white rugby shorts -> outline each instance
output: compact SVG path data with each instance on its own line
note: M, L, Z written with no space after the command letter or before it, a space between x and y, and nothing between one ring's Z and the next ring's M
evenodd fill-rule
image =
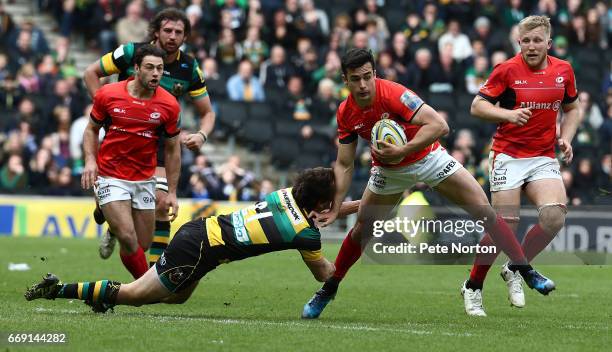
M371 168L368 184L369 190L376 194L385 195L401 193L405 190L410 188L419 182L423 182L432 187L436 186L445 179L450 176L463 167L456 159L449 155L445 148L439 147L417 162L402 167L394 168L387 168L380 166L375 166Z
M143 210L155 210L155 187L156 183L155 178L142 181L129 181L108 177L98 176L94 191L99 204L101 206L114 201L127 200L131 200L132 204L132 208Z
M561 180L560 166L557 159L545 156L522 158L515 158L503 153L491 151L489 155L489 176L490 188L491 192L515 189L520 187L525 183L543 179L557 179Z

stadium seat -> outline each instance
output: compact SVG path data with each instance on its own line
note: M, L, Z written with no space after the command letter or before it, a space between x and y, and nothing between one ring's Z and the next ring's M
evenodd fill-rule
M287 136L295 138L299 135L301 126L302 127L303 123L288 118L287 120L275 121L275 130L277 135L283 136Z
M456 104L457 114L459 114L464 111L466 111L469 113L474 96L473 94L464 93L460 93L456 95Z
M300 149L298 144L295 138L284 137L280 137L275 139L270 142L270 148L272 159L272 161L276 167L282 170L286 170L290 168L294 162L300 155Z
M241 102L227 101L218 102L219 111L219 115L218 117L220 124L231 132L235 132L239 130L247 119L247 108L245 104Z
M251 150L256 151L260 150L269 143L273 136L273 122L266 120L254 120L248 119L243 125L241 129L238 133L239 138L243 141L248 144Z
M322 156L316 153L305 153L301 152L294 165L300 170L315 167L321 166L325 166L323 160Z
M600 68L602 64L602 50L595 48L586 48L576 47L572 49L573 55L575 60L579 62L582 68Z
M427 103L437 110L441 110L445 111L449 113L455 113L456 107L453 95L449 93L430 93L428 98Z
M264 120L274 120L274 112L272 107L270 103L260 103L254 102L252 103L248 103L249 119Z
M303 140L302 145L302 151L305 153L314 153L323 155L328 153L332 150L331 141L326 136L318 135L314 135L309 139Z

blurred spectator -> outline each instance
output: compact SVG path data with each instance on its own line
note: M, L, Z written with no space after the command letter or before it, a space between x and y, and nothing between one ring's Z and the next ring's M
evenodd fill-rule
M0 187L6 191L11 191L22 190L26 188L28 183L28 179L27 174L24 167L22 157L19 155L14 154L9 156L7 163L0 169Z
M506 52L502 51L496 51L498 52L494 52L491 57L491 63L490 67L492 68L502 63L508 59L508 56Z
M515 25L519 23L522 19L526 17L525 12L523 9L523 4L522 0L509 0L507 2L509 6L504 7L503 14L503 23L506 28L510 28Z
M580 199L580 204L587 204L592 203L596 190L593 186L597 184L596 179L594 172L592 160L588 158L580 158L577 162L576 174L574 178L574 184L573 188L576 192L576 196Z
M246 59L240 62L238 69L238 73L232 76L227 83L227 90L229 98L234 101L243 101L247 102L258 101L260 102L265 100L265 96L262 85L259 81L253 74L253 70L252 63Z
M122 17L122 12L123 7L120 0L98 0L92 9L93 17L90 26L94 31L99 43L99 47L102 53L106 53L112 51L117 45L116 41L117 39L114 29L118 19Z
M329 26L329 20L325 12L316 8L313 0L300 0L301 8L301 13L296 20L295 25L301 36L309 38L315 46L321 46L324 42L324 38L328 36L330 31Z
M289 76L295 74L295 71L291 65L287 62L285 49L280 45L276 45L272 47L270 58L261 65L259 77L267 93L271 93L275 94L285 89L286 83Z
M260 183L259 188L259 193L257 199L259 201L264 201L267 195L275 191L276 188L271 180L267 179L263 179Z
M372 52L375 56L379 53L385 49L386 43L386 38L388 37L388 33L383 32L379 27L375 18L369 18L366 27L366 31L368 38L367 40L368 42L367 46Z
M431 42L436 43L441 35L444 33L445 25L443 20L438 17L438 9L435 3L428 2L425 6L423 10L423 19L421 22L421 28L422 36L427 38Z
M490 73L489 65L488 60L486 56L477 56L474 60L473 65L467 69L465 76L465 80L466 88L467 92L471 94L477 94L480 88L484 83L487 79Z
M216 4L221 5L221 11L222 17L225 13L229 15L229 29L234 30L241 28L244 24L246 20L246 13L245 9L247 5L246 1L226 0L218 0Z
M284 104L282 106L283 113L290 115L294 120L301 121L306 121L311 120L312 116L311 109L312 111L312 99L304 94L304 88L302 78L299 76L293 76L289 78L287 86L287 94L284 100Z
M432 65L431 82L429 87L429 91L435 93L443 93L441 92L451 93L463 88L463 82L458 80L463 74L460 64L453 59L453 49L451 44L446 44L442 49L438 56L438 60Z
M32 32L23 30L21 30L17 36L15 44L12 48L10 53L12 70L11 71L15 72L24 65L29 62L34 62L40 58L44 53L40 53L36 52L33 48L32 41Z
M266 41L271 45L280 45L281 47L293 50L295 47L297 40L297 31L291 22L287 20L290 16L286 12L284 9L278 9L274 14L273 18L273 22L271 26L270 32Z
M14 45L19 45L19 37L22 32L28 32L30 35L29 44L31 47L31 51L35 53L37 57L47 54L49 51L49 46L45 36L42 30L34 25L34 21L30 18L26 18L20 25L11 35L10 42Z
M15 24L13 20L11 15L5 11L3 3L0 3L0 47L6 48L9 43L9 36L15 28Z
M341 13L335 17L334 23L334 27L332 31L332 36L336 36L338 43L338 49L344 51L348 48L352 36L351 25L351 17L345 13Z
M373 20L376 22L377 27L376 31L381 34L383 40L389 39L389 30L385 18L378 13L379 9L377 0L365 0L366 19L367 23Z
M51 169L55 167L50 150L46 148L40 147L30 162L29 167L30 171L29 174L29 178L30 184L35 186L48 184L48 174Z
M246 39L242 43L243 57L249 60L253 65L255 69L258 69L263 61L268 55L268 47L266 43L261 40L260 35L260 29L255 26L250 26L247 31Z
M405 36L402 32L396 32L393 36L390 52L394 68L398 75L398 80L402 81L407 72L407 68L410 62L410 59L408 49L408 43Z
M216 59L218 64L220 65L220 70L225 76L228 73L233 71L243 54L242 46L238 43L236 41L234 32L230 29L223 29L220 34L219 40L212 45L210 51L210 56Z
M386 52L382 52L378 57L376 68L376 72L378 77L389 80L393 81L397 81L398 77L397 72L393 66L393 61L390 53Z
M361 31L355 31L353 35L352 42L352 48L368 49L368 35L366 31L359 30Z
M415 54L415 60L408 68L405 85L410 89L420 92L427 92L432 81L432 56L430 50L426 48L419 48Z
M505 42L506 40L500 31L495 30L491 25L491 21L486 17L480 17L475 20L474 26L474 32L472 38L473 40L476 39L480 40L484 45L486 49L487 53L491 53L495 51L502 50L507 46Z
M40 92L40 81L33 64L30 62L26 62L17 73L17 80L19 84L19 88L23 91L23 94L35 94Z
M217 63L214 58L206 58L203 62L202 66L202 70L205 78L207 89L212 98L212 103L215 104L219 100L223 100L227 99L226 83L225 79L218 70Z
M313 114L313 120L328 124L335 119L336 110L339 103L336 90L337 90L336 83L332 80L328 78L324 78L319 82L317 94L313 100L312 108Z
M142 8L143 4L141 0L136 0L129 3L126 9L126 15L118 20L116 26L116 35L118 44L123 44L131 42L135 42L136 43L145 41L146 37L147 37L148 23L142 16L143 9Z
M441 51L444 46L449 43L453 46L453 58L459 62L460 62L468 58L472 55L472 49L470 41L468 36L461 31L460 23L456 20L451 20L448 24L448 30L439 38L438 43L438 50Z

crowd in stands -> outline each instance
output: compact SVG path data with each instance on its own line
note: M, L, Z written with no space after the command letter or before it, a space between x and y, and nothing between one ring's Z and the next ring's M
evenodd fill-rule
M146 39L148 21L160 9L172 6L184 9L194 30L183 49L199 59L218 120L213 140L234 136L256 153L270 153L279 171L317 165L331 165L335 157L335 109L348 93L341 80L340 56L351 47L370 48L376 57L378 77L396 81L417 92L447 120L452 130L442 143L487 189L488 183L487 151L496 126L476 120L469 113L469 105L494 66L519 52L517 22L532 13L550 16L553 27L551 54L571 62L576 74L584 116L574 141L575 161L561 169L571 205L609 203L612 138L612 11L607 1L555 0L524 1L520 0L342 0L326 1L304 0L70 0L62 1L38 0L38 11L55 17L57 38L52 44L30 18L18 23L0 6L0 184L1 192L60 195L83 195L78 185L83 164L81 143L91 104L69 48L72 40L81 40L100 56L124 42L140 42ZM179 195L201 199L258 200L276 186L270 179L261 179L241 166L239 157L233 156L222 165L211 165L206 155L184 151ZM360 143L352 196L358 199L367 181L370 159L367 143Z

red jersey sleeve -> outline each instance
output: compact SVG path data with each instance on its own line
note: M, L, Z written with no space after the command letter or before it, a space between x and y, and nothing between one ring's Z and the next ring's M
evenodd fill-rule
M390 86L390 95L388 100L386 100L391 111L392 112L402 117L406 122L410 122L414 116L425 103L416 93L398 84Z
M103 124L106 120L110 118L110 116L107 110L107 106L106 92L107 90L102 87L96 93L94 97L93 106L90 116L93 121L98 124Z
M571 66L569 65L568 79L566 81L564 97L562 103L564 104L568 104L574 102L578 97L578 93L576 85L575 76L574 72Z
M346 105L347 105L347 100L343 101L337 110L336 114L339 142L343 144L349 144L353 142L358 139L358 134L353 131L347 126L347 122L348 116Z
M180 109L179 104L174 104L170 107L169 112L170 114L168 119L164 122L164 131L166 136L170 138L174 137L180 133L179 123Z
M496 66L491 74L479 91L478 95L485 99L495 105L502 93L506 90L507 86L506 77L504 66L503 67L501 64Z

